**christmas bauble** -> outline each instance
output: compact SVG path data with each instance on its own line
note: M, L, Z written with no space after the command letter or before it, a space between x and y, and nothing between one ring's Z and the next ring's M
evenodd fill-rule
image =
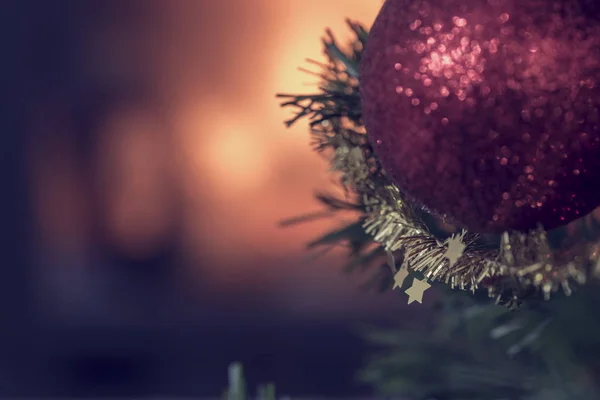
M391 180L414 202L453 225L482 233L532 229L541 224L546 230L561 226L590 212L600 204L600 7L595 0L387 0L370 32L360 71L360 85L364 123L376 156Z

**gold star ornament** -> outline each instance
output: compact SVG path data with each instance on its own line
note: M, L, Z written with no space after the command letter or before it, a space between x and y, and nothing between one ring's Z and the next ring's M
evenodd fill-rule
M415 278L411 287L404 292L409 295L408 305L415 301L422 304L423 297L424 291L430 288L432 286L425 280L420 280Z
M392 252L388 251L387 254L388 265L394 274L394 285L392 289L401 288L409 274L408 265L404 262L398 269L396 266L395 260ZM422 302L424 291L432 286L425 280L421 280L414 278L412 285L409 289L405 290L405 293L409 295L408 305L415 301L422 304Z
M409 275L408 268L403 264L398 269L396 266L395 260L392 252L388 251L387 254L388 265L391 269L394 274L394 285L392 289L401 288L404 282Z
M444 256L448 261L450 267L453 267L463 254L467 246L463 241L466 232L464 231L459 234L453 235L444 242L446 249Z
M393 289L400 288L401 288L404 282L409 275L409 273L407 269L406 268L402 268L398 270L394 276L394 284Z

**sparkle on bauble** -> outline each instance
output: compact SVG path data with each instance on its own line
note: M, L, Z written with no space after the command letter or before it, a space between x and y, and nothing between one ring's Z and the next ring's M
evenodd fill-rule
M481 233L494 233L509 230L530 230L541 224L546 230L559 227L588 213L600 204L600 6L594 0L387 0L371 29L360 71L362 107L367 134L377 157L390 179L414 202L453 225Z

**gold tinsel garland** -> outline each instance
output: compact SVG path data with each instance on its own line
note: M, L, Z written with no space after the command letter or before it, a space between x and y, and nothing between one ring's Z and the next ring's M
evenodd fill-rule
M339 174L342 186L350 193L354 193L363 213L363 228L384 251L403 262L399 269L421 272L427 280L443 282L453 288L472 291L485 286L490 297L503 304L513 306L529 295L541 292L547 300L552 293L562 289L566 295L572 294L571 283L582 284L600 268L600 241L575 244L559 250L551 248L546 232L541 228L528 233L506 232L501 235L498 246L491 248L481 244L479 235L464 230L443 241L435 235L423 220L422 215L386 176L369 145L361 118L358 73L358 68L367 37L367 31L357 23L347 21L357 38L345 49L339 47L330 32L323 42L329 63L322 66L320 94L302 96L278 95L289 100L281 105L301 110L286 124L291 125L304 116L310 118L315 151L331 150L331 170ZM460 249L452 254L451 246Z

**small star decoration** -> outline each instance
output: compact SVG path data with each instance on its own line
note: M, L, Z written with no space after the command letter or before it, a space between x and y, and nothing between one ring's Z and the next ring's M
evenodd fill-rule
M408 269L402 265L398 270L396 266L394 258L392 252L388 252L387 257L388 255L388 265L394 273L394 284L393 289L400 288L403 284L405 280L409 275Z
M393 253L388 251L387 255L388 257L388 264L394 273L394 285L392 289L401 288L404 282L409 275L408 266L404 263L397 269L393 255ZM420 280L415 278L410 288L404 291L409 295L408 305L415 301L422 303L423 294L431 285L425 280Z
M407 268L400 268L398 271L394 276L394 284L393 289L400 288L403 284L405 280L409 275Z
M466 245L463 241L466 232L464 231L459 234L454 234L444 242L445 247L447 245L444 257L448 259L450 267L454 266L463 254L466 247Z
M420 280L415 278L411 287L404 292L409 295L408 305L415 301L422 304L423 297L424 291L432 286L425 280Z

